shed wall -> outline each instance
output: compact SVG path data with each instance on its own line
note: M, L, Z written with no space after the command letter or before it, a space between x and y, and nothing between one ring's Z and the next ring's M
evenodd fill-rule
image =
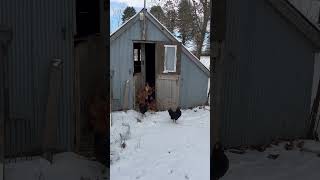
M133 95L134 97L133 88L133 40L141 40L141 25L139 20L136 20L133 24L126 29L118 38L111 42L110 51L111 60L110 64L110 68L112 80L112 110L119 110L123 108L125 85L127 80L130 80L129 85L129 109L133 108ZM180 88L180 102L182 107L190 107L204 104L206 100L207 96L207 88L195 88L198 87L207 87L208 82L208 78L205 73L198 68L195 64L191 62L186 55L182 51L182 64ZM147 41L155 41L170 42L170 39L165 36L151 21L147 20L146 23L147 34L146 37Z
M256 1L243 1L229 0L227 3L227 24L226 47L222 64L218 65L217 69L219 76L222 76L222 86L219 95L221 102L219 110L214 113L220 113L221 138L226 145L233 146L243 144L258 144L268 142L274 137L297 137L305 135L306 122L310 106L310 102L313 72L314 55L312 46L301 33L292 25L272 8L268 2L262 0Z
M208 78L206 74L192 63L184 53L182 53L181 58L181 76L182 78L180 84L180 106L184 108L194 107L196 106L203 105L206 103L207 99L206 93L207 95Z
M9 72L7 77L9 82L10 100L10 119L7 123L7 129L11 129L11 135L6 134L7 142L12 142L6 145L6 152L10 155L16 155L19 151L30 152L40 151L41 136L40 131L45 121L45 109L47 100L49 80L48 75L49 65L50 61L56 58L63 60L63 75L62 90L59 99L59 119L57 119L59 127L57 134L59 146L62 150L71 150L73 139L71 130L73 115L73 110L71 104L73 100L73 70L72 66L73 60L73 43L72 39L73 33L73 22L74 0L64 1L65 0L52 1L47 1L35 0L19 2L16 0L5 0L0 2L0 24L4 24L13 30L13 39L9 46L8 59Z

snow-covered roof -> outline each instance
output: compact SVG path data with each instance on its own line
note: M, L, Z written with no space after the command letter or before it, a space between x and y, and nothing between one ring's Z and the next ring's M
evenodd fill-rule
M127 21L115 31L114 32L110 34L110 41L112 41L116 39L124 30L125 29L133 24L134 24L134 22L138 20L138 16L140 12L144 12L145 13L145 17L151 21L157 28L165 34L167 38L168 38L172 41L181 43L181 41L177 38L162 24L150 13L145 9L143 9L137 13ZM197 57L192 54L182 43L182 51L187 55L190 60L194 63L208 76L210 76L210 72L209 69L204 66Z

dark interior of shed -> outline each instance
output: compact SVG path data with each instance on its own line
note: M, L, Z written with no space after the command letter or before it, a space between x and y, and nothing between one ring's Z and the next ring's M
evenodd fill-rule
M92 1L84 0L76 0L76 37L85 37L92 34L100 33L100 9L99 5L100 1L98 0L90 0Z
M144 43L145 48L145 52L143 52L141 50L141 43L134 43L133 46L133 53L134 59L133 57L134 65L134 75L138 73L141 73L142 63L141 65L142 60L141 58L142 53L144 53L145 57L145 74L146 80L144 81L150 85L150 86L154 87L155 85L155 44L153 43Z
M101 34L103 25L101 20L102 16L101 0L76 0L76 33L74 37L75 79L75 108L76 112L75 135L75 149L79 154L90 157L97 148L96 145L96 140L94 135L98 126L101 127L107 124L103 123L102 125L97 125L97 122L103 121L104 115L99 116L96 114L106 114L107 108L104 107L108 98L106 94L106 87L103 85L107 84L105 79L107 58L106 55L106 49L105 38ZM107 127L105 131L109 131ZM100 159L100 156L95 158ZM103 132L107 134L109 132ZM97 155L96 152L93 154Z
M145 62L146 70L146 83L147 83L152 87L156 86L155 85L155 44L151 43L147 43L145 44L145 48L146 64Z

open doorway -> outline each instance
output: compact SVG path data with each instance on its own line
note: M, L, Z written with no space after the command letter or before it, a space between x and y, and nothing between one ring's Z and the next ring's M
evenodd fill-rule
M156 86L155 85L155 44L151 43L146 43L145 46L145 56L146 60L145 60L146 80L145 82L149 84L152 87Z
M133 75L134 83L134 87L135 97L137 97L139 91L147 84L152 87L155 87L155 44L153 43L133 43L133 51L134 71ZM151 96L154 100L155 98L155 92L153 92ZM135 107L138 107L138 103L135 98Z
M106 102L106 87L103 85L106 84L105 78L107 57L106 58L105 37L100 35L104 32L102 32L101 10L101 1L99 0L88 1L84 0L76 0L76 33L74 37L74 46L75 88L75 109L76 113L75 124L75 150L81 155L89 157L93 155L94 147L94 130L96 126L93 122L97 122L98 118L93 118L89 111L89 107L96 105L97 109L99 108L98 103L100 101L93 101L99 91L100 95L99 100Z

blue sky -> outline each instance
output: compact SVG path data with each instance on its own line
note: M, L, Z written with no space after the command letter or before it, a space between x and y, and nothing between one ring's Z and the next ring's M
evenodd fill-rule
M110 3L110 31L111 33L117 29L121 24L121 18L123 10L128 6L133 6L137 12L141 10L143 8L144 4L144 0L111 0ZM146 0L147 4L146 5L147 8L151 7L153 1L156 1L154 0Z

